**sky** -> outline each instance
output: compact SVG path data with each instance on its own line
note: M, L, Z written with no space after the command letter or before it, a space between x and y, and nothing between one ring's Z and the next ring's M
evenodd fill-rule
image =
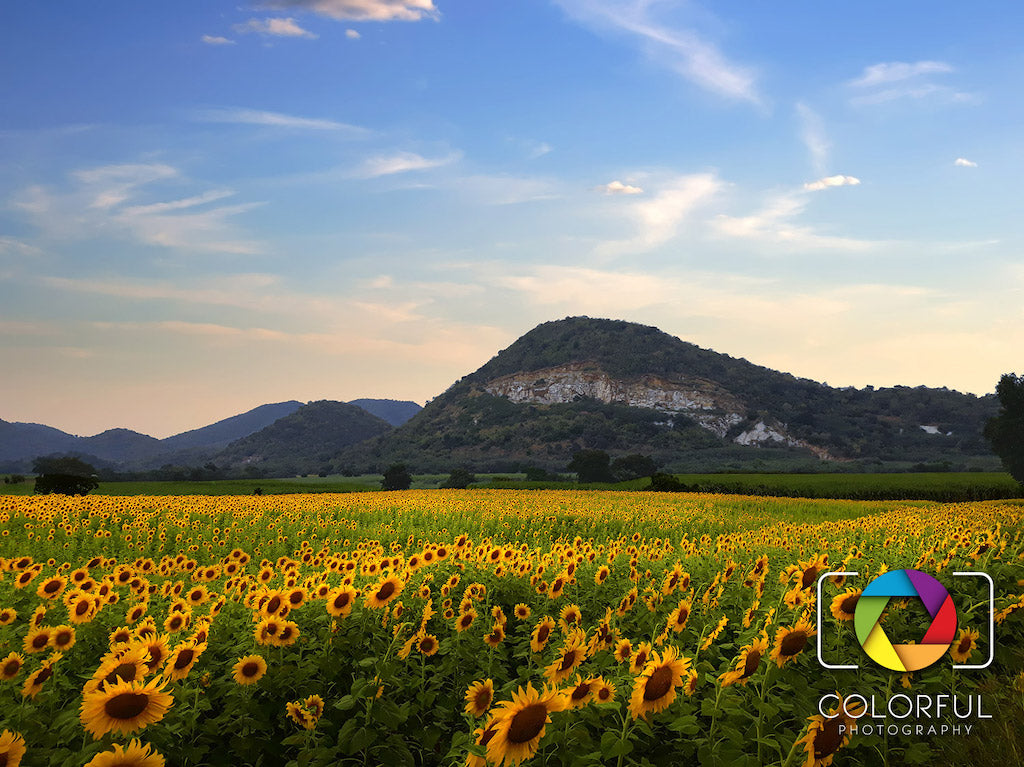
M650 0L179 0L173 4L112 0L98 4L15 3L4 8L0 42L0 419L48 424L82 436L121 426L163 438L270 402L369 397L428 401L539 323L576 315L640 321L697 345L834 386L934 386L985 395L1006 372L1024 372L1024 265L1019 190L1024 171L1021 27L1024 9L1019 3L769 3Z

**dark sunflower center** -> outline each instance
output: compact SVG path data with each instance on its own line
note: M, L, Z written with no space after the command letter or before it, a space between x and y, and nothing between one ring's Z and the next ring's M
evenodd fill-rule
M173 665L175 670L181 670L187 667L193 661L194 655L194 651L191 649L185 649L178 653L178 654Z
M464 614L460 620L460 624L463 628L467 628L471 624L473 620L472 616L469 614Z
M598 692L598 698L603 702L609 699L611 694L611 690L606 687L602 687Z
M344 592L334 599L334 605L336 609L342 609L348 604L350 596L348 592Z
M818 574L818 568L812 566L803 571L801 583L802 587L805 588L811 585L814 581Z
M860 597L860 594L855 594L845 598L841 603L840 606L841 611L849 614L854 612Z
M395 586L393 582L387 580L378 591L376 595L376 598L381 601L386 600L394 594L395 590Z
M82 600L77 602L75 606L75 612L76 616L81 616L88 612L90 603L86 600Z
M761 657L761 652L757 650L751 650L748 654L744 666L743 673L741 678L748 678L757 670Z
M681 625L685 624L688 618L688 610L681 609L678 614L676 621L677 625Z
M538 641L542 642L546 641L549 635L550 631L549 625L545 623L539 627L538 631L537 636Z
M110 717L117 720L126 721L133 719L146 711L149 705L149 696L144 693L121 693L108 700L104 705L105 713Z
M51 580L44 585L44 591L51 594L57 591L60 587L60 582Z
M116 683L118 676L124 681L134 681L136 674L136 665L125 663L116 667L106 676L104 681L110 684Z
M644 687L643 699L649 702L659 700L667 694L672 686L672 672L670 668L666 666L661 666L653 672Z
M577 650L570 650L564 654L560 668L560 671L566 671L574 666L577 655Z
M20 669L21 665L19 661L13 660L4 665L2 674L6 677L13 677Z
M248 677L253 677L258 673L259 669L259 665L255 662L249 662L242 666L241 672L243 676Z
M815 759L822 759L829 756L837 751L842 743L842 736L840 733L840 726L841 718L837 718L826 721L823 727L816 735L813 742L814 753Z
M962 654L967 652L971 646L971 639L969 636L965 636L960 642L957 649L957 652Z
M279 597L275 596L267 603L267 611L272 614L277 612L280 608L281 604L281 601Z
M586 683L582 683L574 688L571 694L571 698L573 702L578 702L587 696L590 692L590 685Z
M780 645L780 651L783 656L792 656L802 651L807 643L807 634L803 631L795 631L786 636L782 641Z
M40 634L33 638L32 645L33 648L38 650L47 646L49 642L49 636L46 634Z
M298 605L302 603L304 595L300 592L293 592L289 597L289 602L293 605Z
M36 677L35 682L36 685L40 685L52 676L53 672L51 667L44 667L39 673Z
M423 640L422 641L420 647L423 652L431 652L434 648L434 641L428 638ZM492 633L492 638L494 635Z
M636 656L634 665L639 668L646 664L647 657L645 652L639 652Z
M497 731L495 727L490 727L481 734L479 744L486 746L496 733Z
M484 710L489 707L491 700L491 692L486 688L482 688L476 692L474 699L474 706L479 710Z
M529 742L537 737L544 728L547 718L547 709L543 703L534 703L527 706L514 715L510 724L507 737L510 742L516 745Z

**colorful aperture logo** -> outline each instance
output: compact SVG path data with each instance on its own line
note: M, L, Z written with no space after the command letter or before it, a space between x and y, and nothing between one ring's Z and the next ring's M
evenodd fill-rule
M876 578L863 590L854 612L854 628L858 640L864 650L876 663L893 670L903 672L916 671L932 664L944 655L955 638L958 620L955 605L946 588L935 578L919 570L905 569L888 572ZM913 644L894 644L879 621L891 599L916 599L920 599L932 620L923 637Z

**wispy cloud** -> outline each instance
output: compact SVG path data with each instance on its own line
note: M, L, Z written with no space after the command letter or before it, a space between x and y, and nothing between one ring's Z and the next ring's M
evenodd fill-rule
M906 99L916 100L929 99L953 103L975 101L974 95L934 81L930 76L954 73L954 68L945 62L935 61L920 61L915 63L901 62L883 62L866 67L860 76L846 83L857 93L850 102L860 105L874 105Z
M944 62L934 61L922 61L914 63L898 62L883 62L866 67L860 77L849 82L852 87L871 87L890 84L916 78L922 75L938 73L949 73L953 71L953 67Z
M24 190L13 198L13 205L39 227L45 237L72 240L103 236L128 236L142 243L186 251L249 254L259 252L262 248L253 241L239 238L229 219L261 204L214 205L217 201L233 195L233 191L220 189L168 200L151 201L156 192L169 184L175 187L188 183L175 168L164 164L118 164L80 170L69 175L71 182L67 188L57 191L38 185Z
M613 181L595 188L596 191L600 191L608 195L632 195L641 194L645 191L641 187L625 184L617 179Z
M784 193L771 196L760 209L746 216L731 216L721 213L712 220L712 229L721 236L751 240L770 246L783 246L788 249L862 251L870 249L881 243L870 241L822 234L810 226L799 224L795 220L807 208L809 195L804 194Z
M968 167L973 168L978 166L976 162L961 157L954 160L954 165L960 167Z
M345 34L346 38L356 40L361 38L360 34L357 30L349 28L345 30Z
M261 19L254 18L242 23L234 25L233 29L240 34L254 33L266 36L316 39L318 35L301 27L293 18L278 18L270 17Z
M808 151L813 167L817 173L822 174L826 172L831 145L826 134L823 121L819 114L805 104L799 102L796 106L797 113L801 123L801 139Z
M362 178L373 178L407 172L436 168L456 162L461 157L461 153L455 152L443 157L427 158L415 153L402 151L390 154L377 156L367 159L356 172L356 176Z
M273 9L291 9L310 12L337 20L397 21L418 21L425 18L438 18L439 12L432 0L262 0L261 7Z
M572 19L588 27L625 35L639 43L645 52L658 64L673 71L699 87L730 99L758 104L763 101L757 91L755 74L752 69L729 61L714 44L704 39L693 29L673 27L655 20L648 10L655 4L648 0L555 0Z
M197 111L195 119L205 122L255 125L291 129L323 131L335 131L353 134L364 134L369 132L364 128L328 119L304 117L268 111L238 108L217 108Z
M834 175L811 182L804 183L804 189L810 191L820 191L832 187L851 186L858 185L862 182L858 178L846 175Z
M687 220L692 218L697 210L708 203L722 190L723 184L713 172L699 174L677 175L662 181L648 197L629 203L623 212L634 224L637 233L630 239L605 242L598 246L597 254L601 256L616 256L627 253L648 251L673 239Z
M202 42L209 45L232 45L236 42L223 36L216 36L204 34L201 38Z

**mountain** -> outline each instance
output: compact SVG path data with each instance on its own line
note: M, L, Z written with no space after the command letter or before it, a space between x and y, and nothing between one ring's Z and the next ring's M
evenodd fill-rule
M267 427L279 419L292 414L302 406L302 402L294 401L261 405L241 414L218 421L210 425L171 436L161 440L162 445L169 450L180 450L201 447L224 447L234 441Z
M905 467L915 463L944 461L962 466L998 466L981 433L985 421L999 409L994 396L978 397L945 389L897 387L881 389L835 388L695 346L652 327L622 321L573 317L535 327L472 374L462 378L397 430L341 452L335 462L353 471L378 471L393 462L405 462L415 471L445 471L460 465L479 470L509 471L526 465L563 470L574 452L584 448L605 450L614 456L636 453L651 455L666 469L699 471L732 469L813 468L850 464L860 468Z
M7 463L18 462L38 456L74 450L79 438L52 427L33 423L6 422L0 419L0 462Z
M422 408L417 403L410 401L399 401L388 399L357 399L347 403L360 407L375 416L386 421L393 426L400 426L419 412Z
M281 476L318 471L332 472L333 467L326 466L336 454L344 448L370 438L390 432L393 427L385 421L352 404L325 400L307 404L263 429L233 442L211 459L217 466L237 468L248 467L266 474Z

